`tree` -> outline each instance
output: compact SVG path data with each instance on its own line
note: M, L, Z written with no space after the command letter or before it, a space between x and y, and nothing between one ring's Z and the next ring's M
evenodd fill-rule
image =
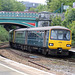
M53 0L46 0L47 6L50 10L50 2Z
M35 11L33 12L37 11L35 9L37 8L33 8L33 7L28 10L30 11Z
M49 3L53 0L46 0L47 3Z
M48 5L44 5L40 4L36 9L38 9L38 12L44 11L48 11L47 6Z
M62 25L66 26L67 27L73 22L71 21L75 21L75 8L72 8L68 9L65 13L65 18L63 22L62 21Z
M39 4L41 5L39 5L35 8L30 8L30 11L40 12L44 11L48 11L47 5Z
M22 3L15 1L15 5L14 9L15 7L14 11L24 11L26 9L25 5L22 4Z
M0 26L0 41L5 42L3 41L8 41L8 33L4 27L2 26Z
M51 18L52 22L51 21L51 26L61 26L61 23L62 21L60 16L55 16L57 17L53 17Z
M61 4L63 3L65 5L69 5L71 8L73 4L74 1L75 3L75 0L46 0L48 7L52 13L53 12L56 11L56 10L61 8ZM60 10L59 11L60 13Z
M75 2L75 0L64 0L64 5L69 5L71 8L73 6L73 2Z
M65 14L65 19L69 22L71 22L75 20L75 8L71 8L67 10Z
M71 21L73 22L69 25L69 29L71 29L72 33L72 46L74 46L75 48L75 21Z
M0 10L5 11L24 11L25 10L25 6L21 3L16 1L17 0L1 0L1 7L2 9Z
M0 12L2 9L2 5L1 7L2 1L0 0Z
M65 13L65 18L63 22L62 21L62 25L63 25L68 28L72 31L72 45L75 46L75 8L72 8L68 9Z
M13 1L11 0L2 0L2 5L1 3L2 9L2 11L13 11L14 7L13 5Z

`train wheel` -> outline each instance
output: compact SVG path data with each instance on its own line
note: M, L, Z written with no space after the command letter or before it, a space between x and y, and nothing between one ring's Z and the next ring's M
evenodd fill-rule
M20 50L22 50L22 46L20 46Z
M28 51L28 47L26 46L25 45L25 50Z
M22 46L22 50L24 50L24 46Z
M32 52L32 50L30 46L29 46L28 50L31 54Z
M45 48L44 50L43 48L42 53L45 57L46 55L47 57L48 53Z
M23 45L21 45L21 50L23 50Z
M41 53L42 53L42 49L40 48L38 48L38 52Z

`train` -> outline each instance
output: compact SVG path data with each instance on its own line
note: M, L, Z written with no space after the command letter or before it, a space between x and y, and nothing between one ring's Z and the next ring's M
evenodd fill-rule
M61 26L49 26L47 27L40 27L28 28L24 28L12 30L9 31L9 43L12 48L24 50L29 50L27 51L31 52L35 51L33 52L37 51L45 55L50 55L59 56L57 55L64 56L68 56L69 54L69 50L71 47L71 43L72 39L71 30L65 27Z

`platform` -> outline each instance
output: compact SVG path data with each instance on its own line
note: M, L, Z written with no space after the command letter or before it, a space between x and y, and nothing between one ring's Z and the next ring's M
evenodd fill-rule
M75 58L75 48L71 48L69 51L69 55L71 58Z
M6 58L0 56L0 75L55 75L57 74L53 74L49 72L48 72L38 69L34 68L30 66L25 65L11 60L10 59L6 59Z
M22 73L18 71L7 66L1 63L0 64L0 75L27 75L29 74Z
M72 48L68 51L75 52L75 48Z

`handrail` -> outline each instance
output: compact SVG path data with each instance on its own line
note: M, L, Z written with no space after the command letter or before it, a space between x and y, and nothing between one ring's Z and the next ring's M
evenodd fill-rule
M1 16L4 17L33 17L38 18L39 17L38 13L34 12L17 12L19 11L15 12L4 11L0 11L0 18Z

